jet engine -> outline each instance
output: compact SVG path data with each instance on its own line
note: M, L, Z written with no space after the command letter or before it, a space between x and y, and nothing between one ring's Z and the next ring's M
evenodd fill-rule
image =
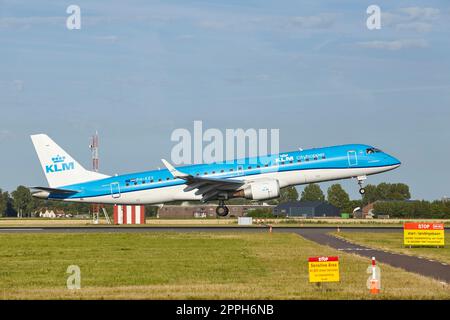
M252 200L266 200L280 197L280 188L278 180L262 180L260 181L256 181L251 183L243 189L233 194L234 197L240 197Z

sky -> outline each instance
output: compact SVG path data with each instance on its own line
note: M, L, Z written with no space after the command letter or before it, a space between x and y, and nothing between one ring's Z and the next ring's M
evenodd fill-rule
M400 169L368 178L368 183L401 182L409 184L413 199L439 199L450 194L450 147L450 3L446 1L381 1L377 0L323 1L314 0L300 1L232 0L184 1L44 1L0 0L0 188L11 191L19 184L30 186L47 185L29 136L38 133L46 133L86 167L90 167L89 137L98 129L100 136L100 171L110 175L161 168L160 158L169 158L175 142L170 140L172 132L180 127L193 131L194 120L202 120L204 128L280 129L280 150L358 143L374 145L400 159L403 164ZM68 30L66 8L73 3L81 8L81 30ZM366 25L368 6L376 4L381 8L381 30L369 30ZM341 182L353 198L357 198L357 184L353 179ZM331 184L322 183L323 191Z

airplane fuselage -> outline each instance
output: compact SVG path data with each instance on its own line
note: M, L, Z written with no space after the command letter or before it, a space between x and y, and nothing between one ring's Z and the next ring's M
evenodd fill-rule
M178 167L181 171L195 177L202 177L241 180L248 183L266 180L277 180L280 188L304 184L367 176L388 171L400 166L400 161L393 157L371 146L358 144L345 145L289 152L255 158L247 158L226 162ZM196 190L185 191L186 185L184 179L176 178L166 169L138 173L119 175L89 182L74 184L60 187L64 189L77 190L77 194L49 194L47 198L56 200L111 204L157 204L174 201L193 200L201 200L203 196L196 194Z

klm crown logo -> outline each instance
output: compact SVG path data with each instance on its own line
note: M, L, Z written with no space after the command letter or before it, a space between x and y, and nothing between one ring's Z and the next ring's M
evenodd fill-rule
M62 156L57 155L57 156L52 158L53 163L59 163L64 162L65 158L66 157Z
M53 173L66 171L73 170L75 169L75 165L74 162L70 162L66 163L65 161L65 157L64 156L56 155L56 156L51 158L53 164L49 165L46 165L46 173Z

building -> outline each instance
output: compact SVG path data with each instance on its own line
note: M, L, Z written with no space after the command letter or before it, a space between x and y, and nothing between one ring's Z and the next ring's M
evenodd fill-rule
M46 208L42 208L39 212L39 217L46 218L56 218L56 214L55 214L54 210L53 210Z
M217 205L212 204L208 205L192 205L188 204L186 205L164 205L158 209L157 217L162 219L167 218L188 218L186 219L195 218L216 218L216 209ZM251 210L260 209L271 209L275 206L267 205L226 205L229 209L229 217L237 217L246 216Z
M340 217L340 209L332 205L327 202L317 201L292 201L280 204L273 209L273 214L276 216L299 217L307 218L320 217Z
M357 218L373 218L374 216L374 205L380 201L376 201L371 203L370 203L363 207L361 212L361 216L354 216Z

